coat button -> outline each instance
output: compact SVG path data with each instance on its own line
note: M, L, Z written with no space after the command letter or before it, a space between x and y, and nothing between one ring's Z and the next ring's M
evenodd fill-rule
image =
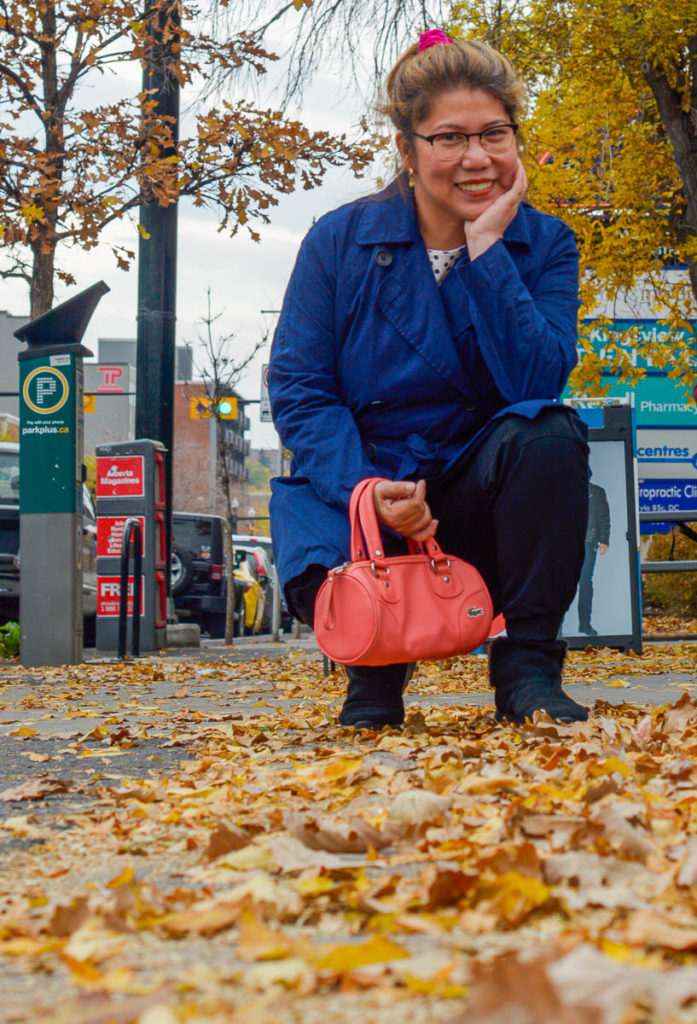
M375 253L375 261L379 266L384 267L390 266L393 260L393 255L389 250L381 249Z

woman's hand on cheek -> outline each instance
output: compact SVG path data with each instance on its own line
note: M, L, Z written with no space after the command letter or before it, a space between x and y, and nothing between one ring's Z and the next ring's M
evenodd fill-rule
M474 220L465 222L465 233L470 261L484 252L503 236L505 230L514 218L527 191L527 176L522 163L518 160L517 169L511 188L500 196Z
M423 480L416 483L409 481L393 481L383 480L376 485L374 492L374 502L379 522L401 535L422 542L430 538L435 534L438 523L432 516L428 505L425 500L426 486Z

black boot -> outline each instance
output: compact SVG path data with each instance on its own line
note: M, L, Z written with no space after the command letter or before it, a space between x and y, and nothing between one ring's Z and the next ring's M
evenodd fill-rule
M562 641L546 641L523 640L507 637L494 640L490 645L489 658L490 681L495 690L496 716L499 721L507 720L521 724L533 717L535 711L541 710L547 712L552 719L563 722L584 721L588 718L588 711L563 692L561 684L561 672L567 645Z
M358 728L380 729L384 726L402 726L404 721L403 693L415 668L415 663L401 663L385 666L347 666L348 682L346 698L338 719L340 725Z

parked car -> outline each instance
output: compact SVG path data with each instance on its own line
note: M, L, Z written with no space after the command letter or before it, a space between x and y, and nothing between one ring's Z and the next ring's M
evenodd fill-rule
M227 576L224 565L223 520L221 516L174 511L172 519L171 592L177 614L180 619L197 623L205 633L214 638L224 637L226 608ZM258 600L253 578L236 571L234 575L235 599L235 634L244 633L246 620L250 620L252 629L257 618L256 605Z
M19 467L19 444L12 442L0 442L0 623L20 619L20 567L21 563L20 546L19 499L20 490ZM83 485L82 531L83 567L83 641L86 646L93 646L95 641L96 601L97 586L96 577L96 538L97 532L95 510L87 487Z
M271 538L255 534L248 535L242 534L233 534L233 541L235 550L242 549L248 551L250 547L261 548L265 554L267 562L272 568L272 578L271 585L267 588L266 603L267 607L263 627L264 631L271 631L273 615L273 591L277 584L277 578L275 570L275 562ZM284 595L281 590L281 627L286 632L290 632L293 620L286 606ZM269 573L267 568L264 572Z
M265 549L255 541L250 543L233 539L234 555L238 568L245 564L252 578L260 585L264 598L264 609L261 621L260 632L270 632L272 628L273 604L273 591L275 584L275 575L269 555Z

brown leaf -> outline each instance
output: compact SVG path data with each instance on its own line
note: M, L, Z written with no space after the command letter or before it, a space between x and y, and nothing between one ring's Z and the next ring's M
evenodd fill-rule
M626 924L625 931L626 941L632 945L641 946L647 946L651 948L660 947L677 950L697 949L697 927L683 927L679 924L671 921L666 915L651 911L644 911L640 910L631 914Z
M697 881L697 838L693 837L688 840L686 847L686 855L681 864L677 877L677 882L678 886L691 888Z
M187 934L212 935L229 927L238 921L241 911L241 904L236 901L220 901L208 900L195 905L184 911L169 914L159 922L165 931L174 935L182 936Z
M344 822L333 819L319 819L306 812L289 810L284 813L283 821L285 826L294 836L311 849L340 853L351 853L365 852L371 847L375 849L382 849L392 844L398 831L381 832L360 818L353 817Z
M49 934L61 937L69 936L78 929L89 917L90 912L87 897L78 897L68 905L58 905L55 909L48 925Z
M548 974L545 958L525 959L514 953L504 955L488 963L475 962L467 1010L451 1020L451 1024L598 1024L597 1014L591 1010L564 1006Z
M244 847L250 842L251 836L243 829L235 825L220 824L211 834L204 856L210 861L230 852Z
M619 849L628 856L635 857L644 863L651 854L656 852L656 847L642 832L623 817L616 805L605 805L594 814L593 819L603 826L606 835L611 844Z
M430 879L427 875L427 906L429 910L444 906L451 906L458 903L462 899L475 887L478 878L478 874L469 874L463 871L439 868L434 866Z
M0 801L4 802L39 799L49 794L66 792L74 788L72 780L41 777L37 777L28 780L20 785L6 789L0 792Z
M275 864L285 873L295 872L311 868L317 868L328 870L335 868L346 868L350 862L347 857L323 850L311 849L294 836L279 834L269 838L266 843Z
M586 825L586 820L579 816L571 816L559 814L553 814L524 812L516 820L525 835L531 837L538 837L547 836L551 837L556 846L561 843L569 843L575 834Z

